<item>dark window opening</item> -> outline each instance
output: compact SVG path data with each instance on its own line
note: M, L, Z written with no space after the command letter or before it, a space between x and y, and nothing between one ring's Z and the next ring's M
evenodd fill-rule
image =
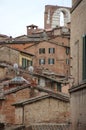
M48 64L54 64L55 62L53 58L49 58L48 60Z
M45 48L40 48L39 50L39 54L45 54Z
M67 46L66 51L67 56L70 52L70 50Z
M83 80L86 79L86 35L84 35L83 38L83 52L82 50L83 54L83 59L82 57L83 61L82 60L83 67L83 72L82 70L83 74Z

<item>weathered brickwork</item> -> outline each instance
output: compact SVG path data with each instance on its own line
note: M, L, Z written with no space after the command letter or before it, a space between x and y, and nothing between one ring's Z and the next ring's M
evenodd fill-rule
M54 42L54 40L58 42L55 43L53 43L50 41L51 42L44 41L37 44L35 44L32 46L27 48L26 51L27 51L34 54L35 56L33 59L33 64L34 68L36 67L40 67L38 66L45 68L47 68L52 71L58 74L68 75L66 74L69 73L67 74L71 73L69 71L69 64L66 64L66 59L69 59L69 53L67 56L66 51L66 47L67 49L66 45L69 46L68 43L69 45L69 40L67 38L63 38L59 37L55 39L54 38L53 41ZM48 62L48 60L49 58L53 58L54 60L54 64L50 65ZM45 59L45 64L40 65L39 63L39 59ZM45 52L44 54L40 54L39 51L40 48L45 48ZM55 53L51 54L49 52L49 48L55 48ZM64 45L60 44L62 45L58 45L61 39L62 42L64 42ZM58 41L57 40L58 38Z
M0 101L0 122L8 123L11 124L15 124L15 119L16 121L15 116L15 107L11 105L14 103L18 101L22 101L29 98L30 96L30 90L27 88L24 89L19 91L18 91L14 93L7 94L6 93L5 100Z
M17 115L17 120L16 120L16 123L21 123L21 121L22 119L21 118L25 119L23 121L24 121L24 123L26 126L31 125L32 123L44 123L45 121L46 123L50 123L50 122L55 123L56 122L56 123L67 123L70 117L70 112L69 111L70 111L69 103L63 101L61 101L57 99L53 99L53 98L47 98L40 101L37 101L38 102L30 103L30 104L26 104L26 105L24 105L24 109L23 110L21 110L21 107L16 107L16 115ZM24 111L24 115L22 115L23 114L22 111ZM20 111L20 115L19 115L19 111ZM20 115L22 115L20 119ZM23 117L24 116L24 117Z
M50 28L55 28L56 26L60 26L60 13L63 12L64 16L64 26L67 26L67 23L70 22L70 8L57 6L50 5L46 5L45 7L44 20L44 27L45 29Z

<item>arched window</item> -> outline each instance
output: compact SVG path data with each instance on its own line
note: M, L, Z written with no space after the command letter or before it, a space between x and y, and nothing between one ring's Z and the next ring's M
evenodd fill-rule
M60 14L60 26L64 26L64 12L61 11Z

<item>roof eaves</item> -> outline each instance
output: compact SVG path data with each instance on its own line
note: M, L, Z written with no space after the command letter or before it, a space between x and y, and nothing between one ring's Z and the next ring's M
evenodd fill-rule
M86 81L84 82L81 83L81 84L74 86L69 89L70 94L71 93L82 90L82 89L86 89Z
M17 86L16 88L9 90L4 93L4 95L8 95L13 93L17 93L16 92L26 88L29 88L30 86L30 84L28 84L21 86Z
M83 0L79 0L76 2L75 3L71 9L71 14L73 12L82 1Z

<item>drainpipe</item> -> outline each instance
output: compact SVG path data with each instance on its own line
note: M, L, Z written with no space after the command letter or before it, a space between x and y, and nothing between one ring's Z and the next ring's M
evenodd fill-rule
M78 39L75 43L75 44L77 47L77 82L79 86L79 41Z
M21 108L23 109L22 114L23 112L22 117L22 125L24 125L24 106Z

